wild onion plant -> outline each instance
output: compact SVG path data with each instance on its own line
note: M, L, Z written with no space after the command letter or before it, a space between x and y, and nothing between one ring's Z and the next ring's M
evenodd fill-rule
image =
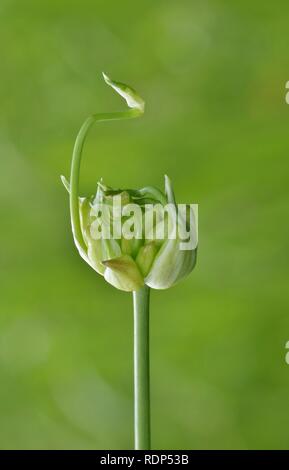
M109 283L120 290L132 292L133 296L134 322L134 405L135 427L135 449L150 449L150 395L149 372L149 311L150 289L165 289L174 285L189 274L195 266L197 250L196 214L192 205L177 205L170 179L165 175L165 192L150 185L141 189L113 189L105 185L102 180L97 183L96 195L89 197L79 197L79 175L83 146L88 133L93 124L98 122L136 118L144 114L144 101L128 86L112 80L103 73L104 81L126 100L129 109L121 112L104 113L94 114L87 118L80 129L74 147L71 165L70 183L62 176L63 183L69 193L71 224L75 244L82 258Z

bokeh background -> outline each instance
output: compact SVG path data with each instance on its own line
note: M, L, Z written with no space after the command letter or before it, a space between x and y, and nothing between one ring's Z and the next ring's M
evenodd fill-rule
M186 281L167 291L152 292L151 332L152 430L153 449L253 449L288 448L289 438L289 366L285 361L285 345L289 337L288 241L289 109L285 102L285 84L289 78L288 33L289 4L283 1L265 2L254 0L147 0L112 2L92 0L0 0L0 149L1 241L0 352L0 448L5 449L125 449L133 447L132 296L113 289L80 259L73 244L69 221L68 198L58 175L68 175L73 142L82 121L92 112L125 109L124 102L103 83L101 70L133 86L146 101L146 115L141 120L98 125L91 133L85 151L81 185L83 194L93 193L100 175L113 187L141 187L148 184L162 186L164 172L171 176L179 202L199 202L199 247L198 267Z

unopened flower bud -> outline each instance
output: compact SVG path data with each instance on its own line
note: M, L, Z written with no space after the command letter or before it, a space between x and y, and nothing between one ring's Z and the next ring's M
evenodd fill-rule
M120 113L94 115L85 122L76 141L72 163L71 178L71 185L62 177L63 184L70 193L70 205L72 226L75 243L81 255L86 262L116 288L126 291L136 291L144 285L157 289L169 288L188 275L195 266L197 249L197 216L190 205L176 205L172 184L166 175L165 180L165 193L154 187L146 187L139 190L131 189L113 189L104 185L102 181L97 186L96 196L89 198L78 198L78 181L81 153L86 133L93 122L98 121L136 117L144 111L144 102L134 91L125 85L112 81L104 74L105 82L116 90L126 101L131 110Z

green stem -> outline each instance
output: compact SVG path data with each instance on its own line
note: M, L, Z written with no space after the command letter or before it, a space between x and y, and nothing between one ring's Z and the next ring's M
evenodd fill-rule
M76 245L81 255L85 257L86 249L86 245L83 239L81 228L79 210L79 177L81 160L84 143L87 135L90 129L94 123L98 122L118 120L134 118L140 116L142 113L137 109L131 109L127 111L111 113L102 113L94 114L87 118L83 124L77 136L73 151L70 178L70 209L72 229Z
M150 398L149 363L149 308L150 288L145 286L133 293L134 317L134 413L135 435L135 450L150 450Z

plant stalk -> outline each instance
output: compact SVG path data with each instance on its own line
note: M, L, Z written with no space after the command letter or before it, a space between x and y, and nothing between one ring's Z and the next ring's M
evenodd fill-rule
M81 227L79 211L79 178L83 147L88 133L94 123L127 119L131 119L140 116L142 113L137 109L131 109L123 112L101 113L93 114L87 118L80 129L76 139L73 151L71 166L70 181L70 210L72 229L76 245L81 255L87 260L86 254L87 248L83 238Z
M149 365L149 310L150 288L145 286L137 291L133 292L134 318L134 424L135 446L135 450L150 450L150 388Z

